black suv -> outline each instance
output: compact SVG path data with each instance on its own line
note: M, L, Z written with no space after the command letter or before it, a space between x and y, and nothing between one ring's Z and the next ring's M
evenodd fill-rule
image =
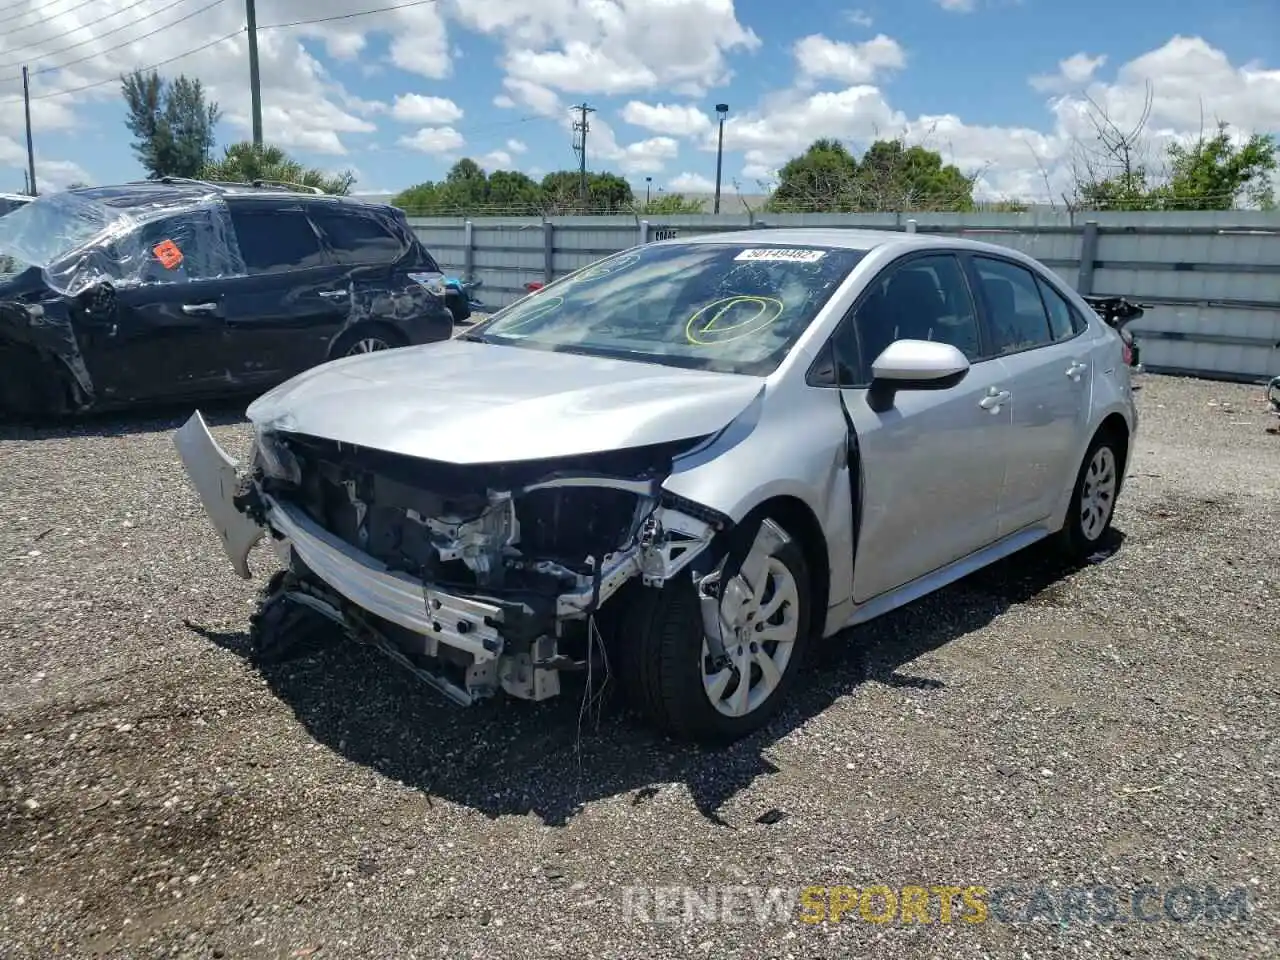
M305 193L288 185L215 183L168 179L109 187L87 188L41 196L0 218L0 409L32 415L262 391L318 363L350 354L448 339L455 321L442 273L398 209L355 199Z

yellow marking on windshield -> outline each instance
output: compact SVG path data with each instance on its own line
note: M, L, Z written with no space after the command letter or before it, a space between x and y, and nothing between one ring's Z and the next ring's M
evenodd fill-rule
M686 323L686 337L689 343L701 346L712 346L735 341L761 333L779 319L786 308L781 300L770 297L738 295L714 301L705 305L693 314ZM752 306L756 312L734 322L722 324L720 321L733 311L740 308L747 314ZM710 311L710 318L703 320Z
M639 262L640 254L629 254L588 267L572 280L574 284L593 281L605 278L620 270Z

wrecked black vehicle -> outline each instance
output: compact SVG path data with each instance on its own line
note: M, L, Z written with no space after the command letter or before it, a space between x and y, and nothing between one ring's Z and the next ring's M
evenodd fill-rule
M448 339L454 330L442 273L398 209L348 198L302 193L291 187L171 179L68 191L35 198L0 218L0 413L40 416L182 399L197 399L260 392L335 357Z

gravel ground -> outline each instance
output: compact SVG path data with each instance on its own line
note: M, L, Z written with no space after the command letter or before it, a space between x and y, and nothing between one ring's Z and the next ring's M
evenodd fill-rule
M232 575L181 472L169 435L179 416L118 417L64 430L0 429L0 956L259 957L1014 957L1260 957L1277 954L1280 845L1276 644L1280 633L1280 438L1269 434L1259 388L1143 377L1142 431L1117 520L1119 550L1082 570L1064 571L1034 552L982 573L831 645L790 710L765 733L718 754L667 744L615 711L581 725L573 699L538 706L504 701L459 711L375 654L341 647L263 674L242 658L256 586ZM625 908L627 886L689 886L698 892L870 884L1022 886L1016 914L945 923L931 899L932 924L868 923L856 910L839 923L781 921L652 923ZM1145 923L1126 911L1127 892L1138 886L1248 889L1249 919L1176 922L1153 896ZM1065 888L1100 884L1117 888L1128 923L1086 923L1065 914ZM250 435L231 407L212 417L219 440L242 455ZM1196 911L1186 889L1172 899L1175 915Z

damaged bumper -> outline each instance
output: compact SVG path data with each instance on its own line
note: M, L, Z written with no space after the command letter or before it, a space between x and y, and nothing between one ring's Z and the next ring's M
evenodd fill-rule
M541 700L559 693L559 670L583 665L564 653L561 642L566 624L583 623L627 582L638 577L648 586L659 586L691 564L706 550L717 530L714 524L651 501L632 541L594 562L591 572L547 599L540 611L510 596L452 592L388 565L326 529L298 505L267 491L218 445L198 411L173 437L179 456L232 565L241 578L251 577L247 556L262 537L269 534L282 561L321 588L296 598L343 625L351 636L370 641L459 703L469 703L502 689L519 698ZM522 488L521 493L561 486L611 485L643 496L651 487L638 481L558 477ZM455 528L451 550L464 554L477 533ZM448 677L422 663L447 659L461 668ZM528 568L557 565L528 558ZM567 571L557 567L554 573L563 579Z

